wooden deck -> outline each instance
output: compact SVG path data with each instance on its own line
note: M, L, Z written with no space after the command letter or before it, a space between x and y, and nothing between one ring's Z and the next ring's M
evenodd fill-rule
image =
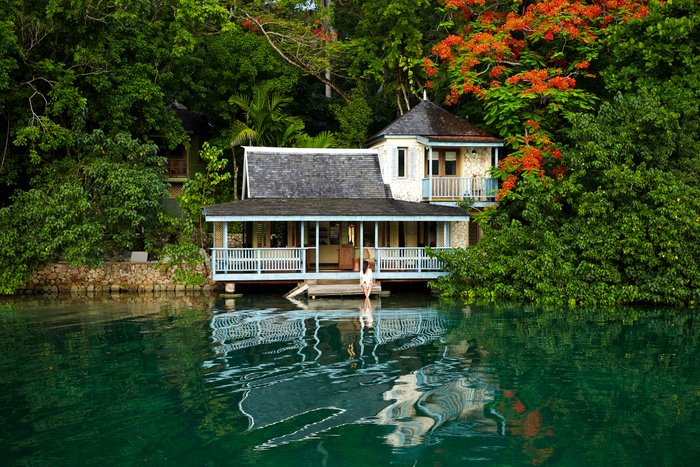
M288 293L285 297L294 297L302 293L306 292L309 298L314 299L317 297L342 296L362 296L363 293L358 280L337 280L327 279L325 280L308 280L300 284L293 290ZM381 282L375 281L371 294L378 296L382 295Z

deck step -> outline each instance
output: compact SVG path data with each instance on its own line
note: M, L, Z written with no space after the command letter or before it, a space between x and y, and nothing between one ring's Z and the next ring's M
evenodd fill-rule
M308 290L309 284L305 282L304 283L300 283L292 290L283 296L286 298L293 298L300 294Z

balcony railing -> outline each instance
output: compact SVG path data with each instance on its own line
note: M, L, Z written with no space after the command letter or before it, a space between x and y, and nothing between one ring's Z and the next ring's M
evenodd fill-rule
M183 159L176 159L172 158L168 159L167 172L167 176L173 178L178 178L187 177L187 160Z
M422 192L424 200L433 198L454 201L470 199L494 200L498 187L498 180L493 178L483 177L432 177L432 194L431 189L430 177L422 180Z

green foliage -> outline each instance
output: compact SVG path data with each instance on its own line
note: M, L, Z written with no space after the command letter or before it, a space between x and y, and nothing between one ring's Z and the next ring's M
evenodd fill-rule
M350 101L343 106L337 104L332 107L335 115L340 124L340 130L338 138L339 147L354 148L363 148L367 137L367 131L372 114L372 110L367 101L363 87L356 87L350 94Z
M448 264L451 275L434 284L445 295L484 300L530 301L547 304L594 304L645 303L697 306L700 302L700 248L695 240L700 234L700 188L695 177L688 177L688 172L694 173L700 151L697 109L682 116L665 107L653 92L627 97L618 96L613 102L603 104L597 116L581 114L572 117L572 146L565 152L564 161L570 172L569 176L548 188L526 177L516 190L521 200L519 216L500 208L485 229L486 235L482 242L465 250L436 254ZM693 142L690 149L680 143Z
M613 94L617 92L629 92L642 88L656 88L666 105L677 104L682 107L696 105L700 99L700 43L697 38L700 37L700 4L694 0L675 0L664 2L651 2L649 6L649 15L629 23L623 27L613 28L605 38L603 51L600 55L600 61L603 68L601 74L605 80L608 88Z
M206 271L207 259L201 253L207 244L207 232L202 214L202 207L224 201L230 197L230 191L227 183L231 178L231 174L226 169L228 162L223 156L223 150L204 142L199 155L206 164L206 171L196 173L193 178L185 182L182 194L178 198L183 214L182 219L169 219L173 226L178 231L174 241L164 246L161 252L161 266L166 269L174 267L174 277L176 281L189 285L200 285L207 277L194 271L196 267L203 264Z
M429 51L430 42L436 38L435 25L438 21L434 3L424 0L353 0L340 3L334 10L334 21L340 41L338 47L342 55L338 64L346 70L347 75L365 82L369 88L391 95L400 109L407 110L410 106L411 99L420 94L424 86L422 67L422 59Z
M204 222L201 210L204 206L215 204L224 201L230 194L226 182L231 179L231 174L225 171L228 161L223 158L223 150L204 142L200 152L200 157L206 164L206 171L197 173L183 185L183 194L177 197L184 214L184 219L189 225L197 227L201 246L204 246Z
M229 99L230 103L240 108L245 116L245 121L237 120L231 128L231 145L236 146L244 144L266 146L291 147L328 147L334 145L334 136L329 132L323 132L315 137L311 137L304 132L305 125L301 118L290 115L286 112L286 107L292 99L272 90L268 84L255 89L252 96L242 95L234 95Z
M174 281L186 285L202 285L207 278L202 274L195 272L196 267L206 263L206 258L201 255L199 247L191 241L191 237L190 232L184 232L179 238L178 243L169 243L162 248L160 267L165 270L172 269Z
M44 166L29 190L16 192L12 199L12 204L0 210L0 227L3 247L0 252L0 267L3 271L3 293L10 293L30 277L30 271L49 261L64 260L74 264L97 265L106 258L118 255L124 250L143 248L148 238L148 233L158 229L159 199L166 195L161 158L157 157L155 146L138 142L123 134L110 138L98 130L89 135L82 135L75 148L77 159L57 161Z

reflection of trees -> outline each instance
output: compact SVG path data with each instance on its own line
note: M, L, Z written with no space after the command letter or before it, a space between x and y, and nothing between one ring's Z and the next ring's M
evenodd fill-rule
M700 409L697 393L700 365L697 355L700 334L694 325L692 313L663 310L624 309L620 310L548 310L495 306L486 309L476 309L446 336L450 342L476 336L489 354L489 362L497 369L501 388L497 409L507 417L506 426L532 462L545 461L550 457L563 464L574 464L585 458L591 465L630 464L636 455L643 464L666 464L674 459L688 459L689 449L698 453L697 432L686 428L697 425ZM567 449L552 449L557 445L565 445Z
M202 356L195 353L206 350L206 330L201 324L207 301L202 297L164 297L160 300L99 297L92 301L84 299L79 311L71 301L32 302L18 305L0 319L0 372L5 383L0 382L0 429L4 434L0 439L0 464L7 465L18 462L46 465L83 465L87 462L112 464L121 459L140 459L144 462L162 463L172 452L157 448L169 445L173 427L183 428L179 414L192 408L193 401L206 400L191 393L201 387L196 368L200 368ZM178 446L182 450L195 447L196 439L191 444ZM173 391L180 392L180 398L173 396ZM182 404L172 404L179 399Z

